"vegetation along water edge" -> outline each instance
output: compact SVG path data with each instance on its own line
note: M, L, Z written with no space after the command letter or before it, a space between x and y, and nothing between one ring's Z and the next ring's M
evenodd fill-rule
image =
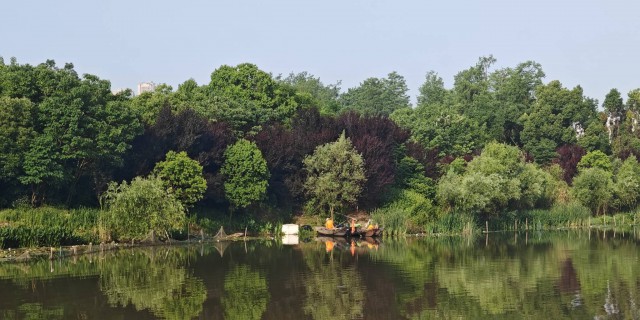
M559 80L546 80L541 64L529 60L511 67L495 68L496 58L487 55L456 75L450 89L435 71L427 72L416 103L412 105L405 79L395 71L382 78L370 78L343 92L338 84L326 84L306 72L275 76L250 63L221 66L212 72L209 83L199 84L190 78L176 88L161 84L153 91L134 95L131 90L113 92L109 81L90 74L79 75L70 62L60 66L50 59L38 65L20 64L16 58L0 59L0 173L0 245L3 249L25 247L52 247L109 243L137 243L153 234L159 239L184 239L193 234L214 234L223 225L228 232L246 232L252 235L273 234L282 223L319 224L329 215L339 222L357 213L385 227L386 235L425 234L466 234L493 230L635 226L640 196L640 129L640 89L630 90L625 100L619 90L611 89L602 102L584 95L581 87L565 88Z

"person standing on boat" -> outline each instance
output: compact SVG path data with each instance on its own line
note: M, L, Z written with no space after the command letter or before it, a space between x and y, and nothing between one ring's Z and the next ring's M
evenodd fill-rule
M356 231L356 222L355 218L352 218L350 223L351 231L351 235L355 235Z
M325 228L330 229L334 229L334 224L332 219L330 218L326 218L325 227Z

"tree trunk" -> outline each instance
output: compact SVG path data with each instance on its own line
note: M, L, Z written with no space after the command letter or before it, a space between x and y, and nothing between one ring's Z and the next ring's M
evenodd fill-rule
M66 204L67 207L70 207L71 202L72 198L75 194L77 184L82 174L82 171L88 162L84 160L86 159L80 159L82 160L78 160L78 162L72 183L71 183L67 197Z
M335 221L334 218L334 207L332 206L330 206L330 210L331 220L334 221Z

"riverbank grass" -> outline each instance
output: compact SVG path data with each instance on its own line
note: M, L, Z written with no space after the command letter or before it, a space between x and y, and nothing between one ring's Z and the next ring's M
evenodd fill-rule
M51 207L8 209L0 211L0 248L34 247L84 244L99 242L99 210L83 208L77 209L62 209Z

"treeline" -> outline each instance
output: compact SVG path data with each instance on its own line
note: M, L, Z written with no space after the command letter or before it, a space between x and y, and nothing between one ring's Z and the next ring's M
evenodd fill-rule
M640 193L640 167L635 159L640 153L640 132L637 128L640 108L640 88L629 92L626 102L615 88L605 98L600 112L597 100L585 97L580 86L568 90L558 81L545 82L541 65L528 61L511 68L493 70L494 57L481 57L477 64L456 74L452 89L435 72L428 72L415 106L411 105L404 77L394 72L383 78L368 78L358 86L341 93L340 83L327 85L307 72L275 77L251 64L223 66L212 72L210 83L200 85L189 79L175 89L162 84L155 90L134 97L130 90L113 94L109 82L92 75L79 76L71 63L60 68L51 60L36 66L0 61L0 178L0 207L63 205L68 207L110 205L121 190L146 189L134 185L136 180L161 178L182 209L213 208L220 213L231 211L258 217L278 212L326 212L359 210L375 211L378 220L394 220L408 229L419 229L435 221L445 221L462 212L467 216L498 216L504 212L579 203L598 213L635 209ZM170 165L181 152L198 163L188 174ZM192 173L201 169L206 186L191 188L190 184L201 185ZM131 184L108 184L128 180Z

